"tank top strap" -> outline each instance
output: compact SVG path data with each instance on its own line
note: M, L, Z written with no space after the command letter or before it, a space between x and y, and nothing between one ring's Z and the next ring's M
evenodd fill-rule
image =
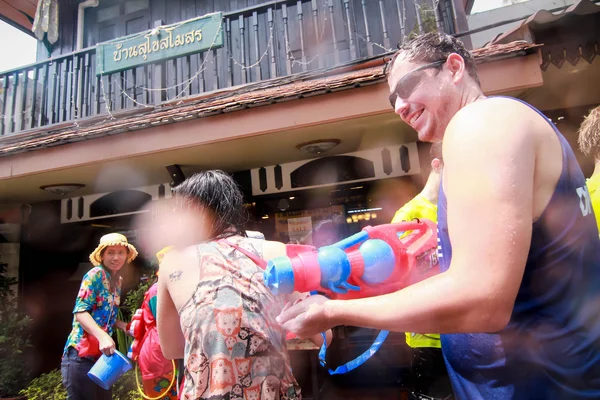
M267 265L267 261L255 254L230 241L226 239L221 239L217 242L233 247L236 250L247 256L249 258L259 267L264 270L266 269Z

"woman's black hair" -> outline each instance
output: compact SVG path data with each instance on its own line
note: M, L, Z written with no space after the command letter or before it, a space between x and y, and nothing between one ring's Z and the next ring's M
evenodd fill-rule
M236 182L231 176L220 170L207 170L195 174L188 178L174 189L175 196L181 200L189 201L207 209L213 213L213 225L212 229L213 239L239 235L246 236L246 232L244 227L248 220L248 216L243 204L243 194Z

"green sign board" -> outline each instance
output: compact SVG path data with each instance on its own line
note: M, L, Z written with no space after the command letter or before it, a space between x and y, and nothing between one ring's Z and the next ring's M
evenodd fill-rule
M208 50L223 47L222 12L210 14L167 26L163 26L144 32L97 44L96 49L97 66L96 75L103 75L133 68L141 65L197 53Z

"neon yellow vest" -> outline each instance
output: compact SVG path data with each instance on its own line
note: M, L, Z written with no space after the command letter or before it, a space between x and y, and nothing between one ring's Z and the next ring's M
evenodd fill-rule
M401 208L396 213L391 223L396 223L404 221L409 221L418 218L422 218L437 222L437 205L432 204L429 200L422 195L418 194ZM440 338L439 334L422 334L406 332L406 343L412 348L426 347L435 348L441 348Z
M588 179L586 183L587 183L588 191L590 195L590 198L595 215L599 231L600 231L600 190L598 190L600 187L600 174L597 174Z

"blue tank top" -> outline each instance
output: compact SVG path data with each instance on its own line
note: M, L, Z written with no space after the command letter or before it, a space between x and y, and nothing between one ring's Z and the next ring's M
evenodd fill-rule
M493 400L508 399L548 400L561 399L600 399L600 240L584 177L570 146L555 126L551 124L559 138L562 149L562 171L551 200L539 219L533 223L531 244L523 277L508 326L500 332L491 334L446 334L441 336L442 348L448 371L457 398ZM440 265L443 272L449 268L452 252L447 223L447 201L441 186L438 207L438 224L440 247ZM536 111L547 120L543 114L527 104ZM485 268L485 259L480 265Z

